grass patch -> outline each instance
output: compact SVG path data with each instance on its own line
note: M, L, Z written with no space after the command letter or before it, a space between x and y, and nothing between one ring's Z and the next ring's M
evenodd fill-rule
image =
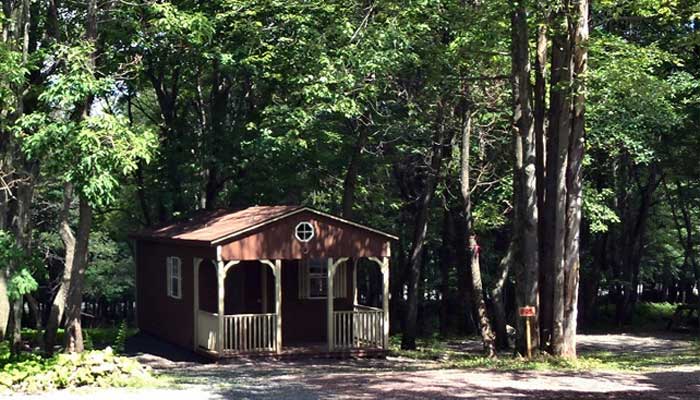
M672 367L700 365L700 342L694 341L689 349L681 350L667 354L658 354L602 351L580 354L577 360L564 359L544 354L537 355L530 360L510 353L500 353L497 358L487 358L477 353L458 350L449 345L449 340L440 340L434 337L417 339L417 350L400 350L400 337L392 337L390 348L392 355L418 360L430 361L435 363L442 368L450 368L471 369L482 368L503 371L539 370L548 371L652 371Z
M695 339L690 342L689 348L665 354L634 353L628 352L613 352L605 351L588 353L583 355L584 358L598 362L609 367L621 370L643 371L644 370L655 370L673 367L692 366L700 366L700 341Z

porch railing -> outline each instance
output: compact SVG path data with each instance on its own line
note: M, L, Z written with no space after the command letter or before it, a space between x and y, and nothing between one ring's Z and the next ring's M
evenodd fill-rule
M223 351L252 352L274 351L276 340L276 313L268 314L247 314L225 315L224 320ZM218 330L218 314L199 310L198 316L197 333L198 346L213 351L217 350Z
M275 313L269 313L265 314L246 314L224 315L224 340L223 347L225 351L248 352L253 352L274 351L276 340L276 326L277 322Z
M334 327L333 348L340 349L363 348L383 348L383 339L384 325L383 310L378 308L356 305L352 311L334 311Z
M197 337L198 345L203 348L210 350L215 350L216 346L218 327L218 316L217 314L199 310L198 314Z

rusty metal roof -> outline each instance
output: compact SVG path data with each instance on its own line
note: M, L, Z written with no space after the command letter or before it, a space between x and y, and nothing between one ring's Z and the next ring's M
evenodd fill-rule
M205 244L218 244L232 239L249 231L302 211L307 211L371 231L395 240L395 236L333 215L325 213L301 205L278 205L276 206L253 206L238 211L222 210L217 210L199 213L188 220L174 223L159 228L149 229L130 236L133 238L172 241L180 241Z

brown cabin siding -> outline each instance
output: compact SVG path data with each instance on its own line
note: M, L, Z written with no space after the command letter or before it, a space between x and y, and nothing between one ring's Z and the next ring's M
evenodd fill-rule
M137 268L137 320L139 329L143 331L157 336L167 341L184 346L192 347L194 322L193 315L193 257L212 257L212 249L181 246L175 246L150 242L138 242L137 255L138 259ZM167 291L167 282L166 259L170 256L180 257L182 265L181 299L175 299L168 296Z
M283 346L298 343L317 343L326 342L327 332L327 299L300 299L298 288L299 260L291 260L284 263L282 270L283 301L282 306ZM352 267L347 268L347 297L334 299L334 307L335 311L351 310L353 302Z
M317 258L362 257L377 257L390 256L390 242L387 237L352 225L341 223L330 218L315 214L308 211L303 211L267 225L242 237L235 238L233 242L222 244L222 256L225 260L298 259L309 257ZM315 227L315 236L308 244L303 244L294 238L294 229L300 221L308 221Z

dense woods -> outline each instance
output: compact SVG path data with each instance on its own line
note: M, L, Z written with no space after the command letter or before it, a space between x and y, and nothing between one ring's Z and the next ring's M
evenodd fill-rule
M409 350L422 335L481 334L486 355L508 347L508 326L516 327L516 349L524 355L524 326L516 308L536 305L535 348L555 355L576 358L576 333L609 312L617 325L627 325L640 301L699 302L700 271L700 164L695 160L700 146L700 2L691 0L628 2L573 0L543 1L304 1L300 0L120 1L2 0L0 66L0 331L20 350L22 325L43 329L44 350L83 351L82 324L132 315L134 267L128 233L187 217L202 209L239 208L256 204L306 204L398 234L391 262L391 330ZM364 298L379 305L381 288L369 270L358 277ZM66 328L65 343L56 343L57 328Z

